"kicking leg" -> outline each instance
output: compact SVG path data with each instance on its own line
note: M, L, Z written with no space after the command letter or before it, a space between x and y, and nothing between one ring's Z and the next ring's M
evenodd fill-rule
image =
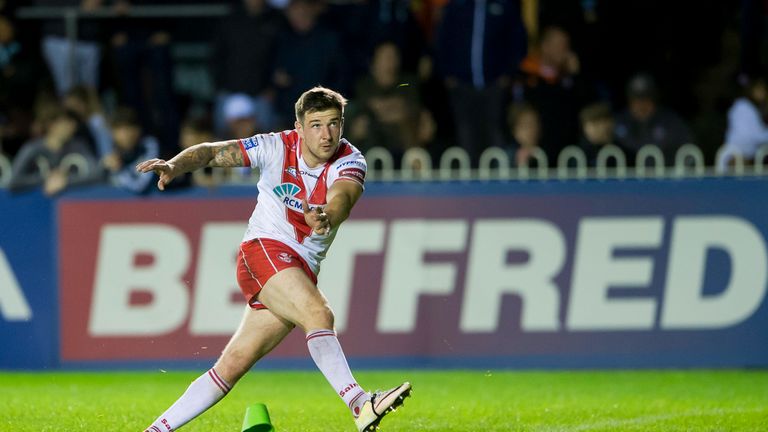
M303 271L297 268L287 268L274 275L266 284L257 299L276 314L301 327L305 333L309 351L317 366L337 393L348 406L355 418L359 431L370 430L376 427L383 416L401 404L403 400L410 392L410 384L406 383L389 391L370 395L363 390L352 375L343 351L334 330L334 316L326 298L310 280Z
M276 316L268 310L255 310L247 307L239 327L212 368L194 381L180 398L146 430L150 432L166 432L176 430L215 404L226 395L234 384L261 358L272 350L295 326L289 322Z

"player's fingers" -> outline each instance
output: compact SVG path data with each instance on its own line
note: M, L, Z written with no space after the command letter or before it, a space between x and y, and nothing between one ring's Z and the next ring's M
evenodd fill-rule
M309 213L310 211L309 205L306 199L304 198L302 198L302 208L303 212L305 215Z
M137 170L143 173L147 173L152 171L158 174L162 173L163 171L167 170L167 166L166 166L164 161L158 161L151 164L142 167Z
M154 165L155 165L159 162L161 162L161 160L154 158L156 159L151 159L140 163L136 165L136 170L142 172L147 172L153 169Z
M167 184L171 182L172 178L172 177L165 173L162 173L158 182L158 188L162 191L164 191Z

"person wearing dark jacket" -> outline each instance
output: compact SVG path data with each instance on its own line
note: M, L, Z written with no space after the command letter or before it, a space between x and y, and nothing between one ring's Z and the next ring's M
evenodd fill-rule
M215 48L211 68L218 93L216 97L214 125L216 134L225 135L225 121L223 115L223 109L229 96L240 93L249 96L256 107L257 121L261 129L272 129L274 121L274 111L273 104L275 92L271 82L272 63L276 54L278 37L287 25L281 13L270 6L266 0L242 0L241 6L235 7L231 14L222 19L215 36Z
M73 136L77 127L77 118L72 114L59 107L52 107L45 115L44 121L47 125L45 136L41 137L28 142L23 146L13 162L12 177L8 188L15 192L42 186L45 194L51 196L58 194L68 187L96 182L100 177L96 161L91 151L85 143Z
M505 96L518 65L527 52L527 36L522 22L520 1L514 0L453 0L444 7L442 20L438 27L436 43L436 57L437 71L443 79L448 90L459 146L463 147L474 160L483 149L489 146L503 147L506 141L502 132L506 105Z
M121 108L115 114L111 122L113 146L113 152L102 159L102 164L106 169L114 186L136 193L142 193L147 191L154 177L150 174L143 174L136 171L134 167L140 161L159 157L159 144L156 138L146 135L142 135L142 128L136 115L131 109Z
M656 145L663 151L666 166L673 165L676 152L683 144L692 143L692 135L689 128L679 115L658 103L658 94L656 85L652 77L646 74L639 74L630 79L627 87L628 107L626 111L617 116L615 133L619 144L635 152L645 145L650 144Z

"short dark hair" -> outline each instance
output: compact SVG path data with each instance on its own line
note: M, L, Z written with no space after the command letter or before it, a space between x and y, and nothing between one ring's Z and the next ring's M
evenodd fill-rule
M602 102L589 105L583 108L580 112L580 119L582 124L589 122L604 120L609 120L613 118L613 116L609 104Z
M323 111L331 109L338 109L343 117L344 109L347 103L347 99L343 97L340 93L324 87L317 86L305 92L300 96L295 105L295 114L298 121L303 124L305 115L312 112Z
M540 121L540 116L538 111L532 104L526 103L514 103L509 106L507 113L507 123L510 128L514 129L518 124L522 117L527 114L531 114L535 116Z

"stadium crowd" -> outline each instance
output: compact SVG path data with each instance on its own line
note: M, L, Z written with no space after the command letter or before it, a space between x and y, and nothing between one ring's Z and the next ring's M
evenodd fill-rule
M74 184L108 183L138 193L148 191L153 181L132 171L136 161L152 157L167 157L192 144L293 127L293 102L304 90L318 84L337 89L350 98L345 121L345 136L362 151L379 146L389 150L397 163L408 148L421 147L436 159L449 146L463 147L475 164L481 151L493 145L507 150L515 166L528 165L537 147L553 162L564 146L579 145L593 167L599 149L612 143L631 156L647 143L658 146L670 165L677 149L691 142L699 147L709 163L727 169L730 157L737 154L749 161L768 139L768 89L764 80L767 3L756 0L733 2L705 0L692 4L659 0L578 0L230 0L226 16L143 18L131 12L147 5L202 5L205 1L91 0L0 0L0 154L13 162L11 191L41 186L50 196ZM39 6L74 7L80 11L77 44L71 47L63 18L31 19L19 16L19 9ZM179 47L196 43L208 47L202 80L182 74L184 63ZM211 172L176 182L176 186L217 184L224 177ZM95 11L110 11L110 18L100 18Z

